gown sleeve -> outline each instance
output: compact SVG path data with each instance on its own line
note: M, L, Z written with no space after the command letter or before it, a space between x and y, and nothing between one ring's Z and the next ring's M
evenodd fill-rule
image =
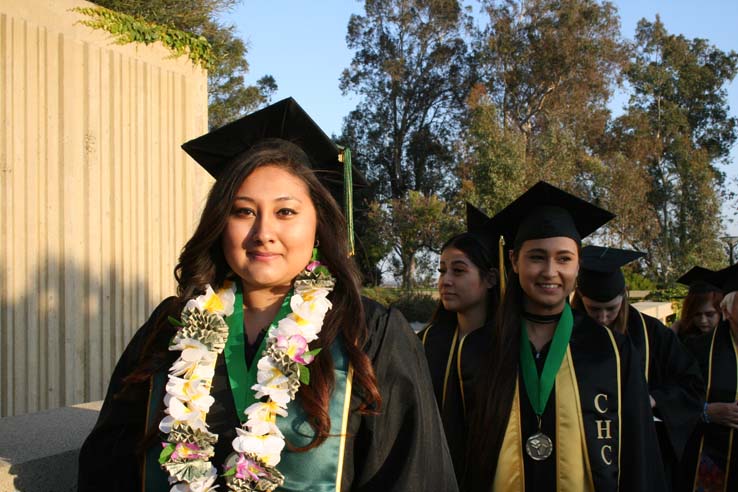
M417 491L456 492L458 487L434 396L427 364L421 343L399 311L392 309L388 311L376 303L365 300L365 308L370 336L365 351L372 361L382 399L382 405L378 415L365 415L361 417L353 448L353 480L350 490L356 492L382 491L413 492Z
M79 454L78 483L78 492L107 491L133 491L141 489L141 476L142 456L137 449L143 437L146 419L149 384L147 380L137 384L131 384L124 388L124 379L135 369L146 342L161 316L168 314L177 299L172 297L161 303L146 322L136 333L124 351L113 372L104 401L94 428L84 442Z
M663 421L671 448L677 461L681 459L687 442L701 415L704 390L704 385L700 369L696 359L679 341L674 333L654 318L646 318L649 328L651 343L651 367L649 381L649 391L656 403L655 415Z
M621 453L620 490L635 491L666 491L666 482L648 395L648 391L641 363L628 337L617 337L621 360L621 382L622 408Z

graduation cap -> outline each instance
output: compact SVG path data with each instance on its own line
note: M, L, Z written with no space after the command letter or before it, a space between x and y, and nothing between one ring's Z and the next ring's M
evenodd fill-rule
M343 204L349 228L349 241L353 252L353 232L352 194L354 185L365 186L366 182L359 171L352 166L349 149L341 149L321 129L292 97L280 101L183 144L182 148L210 174L217 179L222 176L234 159L262 141L275 138L286 140L298 146L307 154L312 169L338 202Z
M615 217L615 215L543 181L541 180L492 218L490 226L500 231L506 243L511 244L517 249L526 240L554 237L568 237L573 239L579 244L581 240Z
M699 266L694 266L677 280L677 282L689 286L688 294L703 294L711 292L722 292L721 288L713 283L717 280L715 271Z
M482 211L468 202L466 202L466 215L467 231L473 233L484 235L488 230L487 226L491 219Z
M587 246L582 249L581 256L581 265L578 280L578 289L583 296L598 302L608 302L622 293L625 289L625 281L620 267L647 255L643 252L597 246Z
M736 264L715 272L712 280L715 285L721 288L724 294L727 294L731 292L738 291L738 262Z
M485 243L493 243L500 235L499 231L495 228L495 222L482 211L468 202L466 202L466 213L467 231L476 235ZM502 293L505 289L504 262L504 241L500 241L500 247L498 253L498 257L500 276L500 287ZM492 246L491 251L495 251Z

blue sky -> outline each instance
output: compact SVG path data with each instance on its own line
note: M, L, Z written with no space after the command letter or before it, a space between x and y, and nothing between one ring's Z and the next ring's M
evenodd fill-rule
M271 74L276 79L279 89L273 100L293 96L328 134L340 134L343 117L356 106L356 96L341 94L338 83L342 70L349 65L353 54L346 45L345 38L348 20L351 13L363 13L363 2L352 0L278 0L262 1L244 0L240 6L225 16L224 20L235 25L240 36L247 42L249 51L247 58L250 65L249 81L253 82L265 74ZM738 50L738 0L619 0L615 2L621 18L621 27L624 37L632 40L637 22L642 18L653 20L658 13L669 32L682 34L689 38L703 37L724 51ZM728 89L731 115L738 115L738 81L734 80ZM733 147L732 161L725 169L731 179L738 178L738 148ZM622 97L616 97L610 107L617 114L626 100ZM727 226L731 234L738 235L738 224L734 223Z

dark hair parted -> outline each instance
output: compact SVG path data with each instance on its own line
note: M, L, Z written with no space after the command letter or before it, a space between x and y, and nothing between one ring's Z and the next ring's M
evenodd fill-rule
M611 326L607 327L615 331L626 335L628 331L629 311L629 307L630 305L627 290L623 290L620 294L622 297L622 301L617 315ZM584 297L577 288L572 298L571 306L575 309L585 312L587 312L582 297Z
M697 311L701 308L703 304L708 303L715 309L718 314L722 313L720 305L724 296L721 292L713 291L707 292L698 292L688 293L683 302L682 312L678 326L678 336L683 340L689 337L699 335L703 332L694 324L694 317Z
M334 383L334 366L329 347L341 334L350 363L354 368L354 380L362 396L362 403L358 410L364 413L377 412L382 403L372 363L362 349L367 340L368 332L360 295L360 276L353 260L349 257L346 222L340 208L325 186L320 182L310 167L307 155L296 145L281 139L269 139L261 142L231 161L211 189L197 228L182 250L175 270L180 304L191 298L204 292L206 285L220 286L228 278L234 275L227 263L222 248L222 237L238 190L245 179L258 167L276 166L301 179L306 185L316 211L317 221L316 238L320 240L320 260L327 266L336 280L336 285L329 298L333 306L326 316L316 346L324 348L311 365L311 383L300 387L299 400L315 433L315 438L307 447L290 449L302 451L318 446L330 435L329 403Z
M441 253L447 249L453 247L464 253L471 262L479 271L480 277L483 278L487 275L495 275L495 279L498 278L496 266L496 257L478 235L469 232L465 232L456 235L447 240L441 247ZM440 324L454 326L457 322L457 313L448 311L440 300L428 325ZM488 289L486 306L488 319L496 313L499 302L499 282L495 282L494 287Z

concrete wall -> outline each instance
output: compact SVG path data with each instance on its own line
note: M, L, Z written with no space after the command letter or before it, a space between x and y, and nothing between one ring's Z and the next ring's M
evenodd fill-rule
M75 0L1 0L0 5L0 418L101 399L116 360L132 335L160 299L175 292L172 272L180 249L190 234L212 180L178 148L182 142L207 131L207 76L185 58L174 59L162 45L114 45L107 32L95 31L77 23L83 17L69 9L92 4Z
M671 302L640 301L632 304L635 308L643 313L658 319L667 326L671 325L667 319L674 313Z

